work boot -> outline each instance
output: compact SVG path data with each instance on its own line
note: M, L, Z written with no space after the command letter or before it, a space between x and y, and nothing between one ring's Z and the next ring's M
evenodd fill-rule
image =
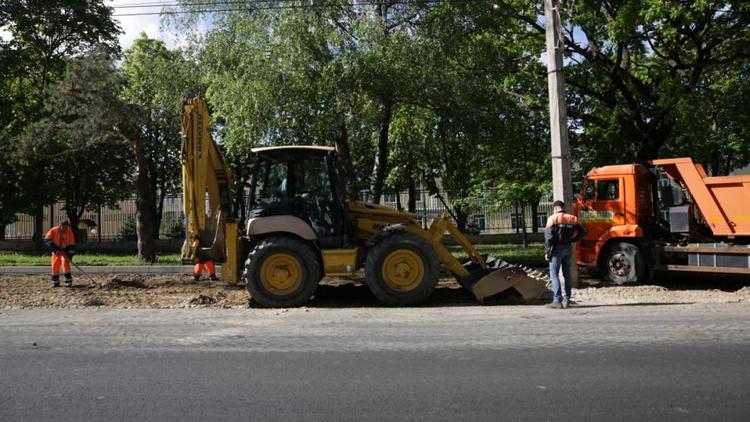
M212 281L219 281L219 278L214 274L213 274L209 276L209 280Z
M554 309L561 309L562 307L561 303L559 302L554 302L547 304L546 307Z
M64 281L65 287L72 287L72 277L70 273L66 273L65 276L65 283Z
M200 275L194 275L193 277L193 281L195 282L199 282L200 280Z
M59 275L53 275L51 276L52 286L53 288L57 288L60 287L59 279Z
M562 309L567 309L569 305L569 300L567 298L563 298L561 303Z

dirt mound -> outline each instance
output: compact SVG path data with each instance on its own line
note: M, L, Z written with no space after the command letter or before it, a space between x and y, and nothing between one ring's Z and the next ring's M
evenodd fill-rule
M223 291L219 291L211 295L199 294L188 299L185 303L186 307L204 307L214 305L220 305L223 307L230 307L224 305L230 305L226 301L227 295Z
M131 288L144 289L148 287L142 278L133 277L123 278L119 276L114 276L104 281L99 283L99 287L103 289L110 289Z
M106 306L107 304L106 302L101 299L97 297L93 297L83 302L82 305L88 307L93 307Z
M186 302L186 306L205 306L214 304L216 301L212 296L200 294L189 298Z
M745 300L750 300L750 286L747 286L740 289L735 292L737 295Z
M243 287L229 286L222 282L193 281L191 274L161 275L145 275L133 274L74 276L73 288L52 288L48 276L0 274L0 308L80 308L101 306L111 308L181 308L200 307L223 308L229 307L244 308L249 306L250 300L247 290ZM722 280L715 283L701 279L696 282L679 279L669 283L646 285L624 286L607 285L597 281L587 284L586 280L575 290L573 299L581 305L614 304L722 303L735 302L750 302L750 283L729 286ZM331 308L352 307L382 307L364 283L327 277L307 306ZM442 279L424 307L449 306L478 306L473 297L452 279ZM517 303L513 297L505 297L495 305L512 305Z

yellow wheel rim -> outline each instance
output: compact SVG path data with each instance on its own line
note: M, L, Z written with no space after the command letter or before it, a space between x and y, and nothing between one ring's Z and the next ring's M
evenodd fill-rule
M389 253L383 262L382 270L385 283L390 287L396 290L403 291L410 291L418 287L423 278L424 272L424 266L421 257L411 250L401 249Z
M292 255L282 253L278 253L270 256L264 261L260 269L261 281L265 288L269 291L278 294L284 294L293 292L301 284L302 278L302 270L300 262Z

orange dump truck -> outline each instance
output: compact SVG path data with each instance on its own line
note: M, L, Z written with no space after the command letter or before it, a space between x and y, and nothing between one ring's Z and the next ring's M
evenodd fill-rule
M655 270L750 274L750 175L717 177L708 177L702 165L694 163L691 158L675 158L650 161L651 168L636 164L606 166L593 169L587 174L582 191L574 205L574 211L589 232L576 248L578 265L598 270L606 280L617 284L648 280Z

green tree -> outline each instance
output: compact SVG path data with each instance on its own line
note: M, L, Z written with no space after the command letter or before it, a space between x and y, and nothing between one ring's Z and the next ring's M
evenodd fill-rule
M153 237L158 240L162 217L165 197L180 190L180 137L179 132L182 100L202 94L203 89L200 85L195 65L186 58L181 50L168 50L164 42L148 38L144 32L125 53L122 69L124 100L137 106L139 113L138 119L142 124L142 139L150 176L150 195L155 201L147 206L153 222Z
M388 188L411 191L409 203L414 205L417 185L421 182L435 191L447 190L449 198L443 198L461 227L465 226L472 193L480 186L486 186L485 158L497 143L517 143L520 136L508 132L520 126L511 117L518 112L517 94L506 93L502 81L514 70L510 57L519 53L504 45L496 27L509 18L493 14L487 5L475 3L383 2L359 7L343 2L333 1L312 9L261 10L250 7L242 12L212 14L214 25L202 46L201 61L206 70L209 98L229 155L256 145L280 143L327 143L334 139L337 146L350 152L351 160L343 160L357 170L349 192L368 187L374 201L381 195L386 176ZM537 60L530 55L525 61Z
M622 0L576 2L562 9L568 23L563 32L568 63L565 71L570 97L569 114L581 131L580 143L576 148L584 167L597 164L634 160L644 162L681 143L684 150L699 150L705 139L690 133L695 125L681 126L680 117L690 109L695 111L696 101L712 101L708 95L700 100L692 94L703 96L716 71L736 72L737 66L743 66L750 54L750 6L745 2L736 1ZM516 18L539 43L543 43L544 27L539 21L543 3L503 2L500 10ZM707 119L702 125L712 126Z
M151 189L151 177L143 137L145 124L142 118L145 114L138 106L127 102L122 98L123 80L115 67L113 58L107 53L96 52L72 61L64 90L52 93L51 100L54 104L47 117L26 131L25 141L29 144L23 150L32 159L55 159L60 152L59 145L51 135L59 131L63 132L60 139L72 146L65 153L70 154L96 146L108 151L125 147L131 151L135 170L131 173L136 195L136 229L138 237L138 257L151 263L155 260L153 215L149 211L154 202ZM90 135L82 138L76 136L77 131ZM120 193L129 191L120 187ZM120 176L129 174L121 171ZM103 168L108 164L99 163Z
M46 169L54 181L53 200L64 200L67 217L76 236L78 235L78 223L85 210L93 211L100 206L115 207L118 201L130 197L131 187L132 160L128 148L101 119L100 111L90 108L98 105L93 102L91 96L118 89L114 80L98 77L107 58L97 56L84 57L69 60L66 75L60 83L51 86L43 118L28 126L21 138L22 148L30 162L42 160L48 163Z
M26 126L41 118L50 87L61 79L64 73L66 58L86 51L94 46L113 52L117 50L117 34L121 31L112 17L112 9L104 5L103 0L25 0L0 3L0 26L10 33L9 39L0 41L0 62L2 78L2 100L3 111L0 115L0 152L14 157L12 171L1 170L15 181L15 194L19 195L18 202L3 201L1 213L6 216L19 211L33 213L35 217L35 236L37 247L41 249L44 230L42 223L42 209L54 199L55 177L49 171L50 163L41 158L44 154L20 154L16 138L25 131ZM8 207L14 203L21 207L13 209Z

